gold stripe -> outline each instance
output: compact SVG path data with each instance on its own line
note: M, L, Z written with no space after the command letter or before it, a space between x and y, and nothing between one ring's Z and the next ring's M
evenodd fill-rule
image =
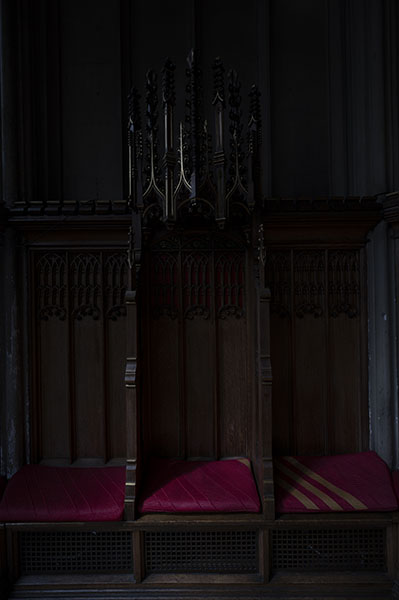
M276 460L279 470L302 486L311 492L320 499L331 509L337 511L342 511L343 509L338 503L327 495L327 494L320 490L293 471L287 468L281 463ZM320 508L317 509L320 510Z
M333 484L298 461L292 457L285 457L286 460L290 462L307 475L311 478L325 486L328 489L336 494L347 502L354 508L357 510L367 510L367 506L358 499L351 494Z
M286 490L304 505L306 508L311 509L319 510L319 508L308 498L305 495L290 484L279 478L278 478L277 482L279 486Z

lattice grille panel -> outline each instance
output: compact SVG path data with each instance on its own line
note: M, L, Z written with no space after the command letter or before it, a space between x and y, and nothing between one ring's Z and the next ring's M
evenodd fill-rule
M317 530L281 530L273 531L273 569L318 570L359 570L386 571L385 538L385 529L319 529Z
M74 532L68 531L66 532L22 532L19 537L19 545L21 573L25 575L31 574L80 573L111 573L132 572L133 566L131 532L98 532L86 531Z
M189 532L146 532L145 537L145 557L147 574L156 573L256 573L258 569L258 550L256 531L191 531Z

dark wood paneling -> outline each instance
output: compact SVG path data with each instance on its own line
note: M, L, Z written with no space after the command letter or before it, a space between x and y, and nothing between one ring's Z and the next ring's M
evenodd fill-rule
M220 397L219 402L220 422L219 426L220 434L220 452L222 456L246 456L248 452L248 431L250 424L248 389L247 375L248 371L247 358L247 347L246 324L244 319L220 319L218 323L218 351L219 391Z
M67 461L71 460L70 433L70 384L68 374L68 324L66 320L52 319L40 321L40 361L41 418L41 456L43 460L54 459L63 459Z
M71 425L75 428L76 450L76 457L83 458L105 458L106 454L105 433L105 402L103 380L103 371L104 367L103 352L102 323L87 316L78 322L74 322L73 330L74 342L74 372L75 380L74 384L75 392L74 398L75 406L75 422Z
M271 321L271 355L273 374L273 394L272 409L273 419L273 444L275 454L282 454L288 451L286 450L293 447L293 431L294 427L293 416L293 406L292 387L293 383L292 366L292 350L291 323L289 317L282 318L277 314L272 314Z
M126 450L126 434L125 427L121 426L121 420L125 424L125 414L126 410L124 389L122 384L125 366L124 343L126 336L126 326L125 319L121 317L114 321L109 318L106 323L106 338L105 345L107 377L106 381L107 387L107 397L108 401L107 410L107 438L108 452L110 457L115 458L124 457Z
M359 451L367 448L367 433L364 427L364 416L367 411L367 326L364 307L359 299L366 296L366 282L361 267L358 247L323 247L319 246L290 248L288 239L284 245L269 251L266 267L266 279L271 289L272 328L271 332L273 376L273 448L275 454L328 454Z
M293 423L295 452L299 454L324 454L327 449L327 415L326 408L327 402L326 361L327 342L324 327L324 319L315 319L311 314L301 319L297 318L295 325L294 354L294 408Z
M179 375L179 329L178 320L165 317L151 320L150 352L148 356L147 373L148 389L143 391L150 397L150 412L148 416L151 424L150 431L150 451L153 455L172 457L181 456L182 450L182 419L179 395L181 372Z
M32 450L34 459L52 463L83 459L96 459L102 461L124 457L126 451L125 410L123 374L126 357L126 345L124 296L127 282L126 254L117 250L49 250L33 252L33 268L31 272L31 289L35 290L31 316L33 321L31 346L33 359L32 382L33 399Z
M256 340L248 341L248 328L245 314L251 305L247 297L245 265L245 254L237 240L210 235L201 233L163 239L147 252L152 256L144 262L150 266L146 291L147 297L143 299L143 344L147 349L145 354L144 413L144 444L148 453L191 458L225 456L250 455L252 450L248 432L252 424L250 393L254 388L252 378L249 384L248 345Z
M212 360L212 353L214 342L214 324L208 319L187 319L185 323L185 363L186 367L185 384L187 431L187 455L191 457L210 457L215 456L215 432L214 409L216 398L214 387L215 366Z
M336 452L355 452L359 450L357 442L358 435L352 434L361 430L361 414L359 410L362 400L362 387L359 375L361 371L361 357L359 351L358 321L350 320L342 315L330 322L330 356L329 367L333 375L330 377L331 395L330 401L332 409L330 409L332 423L331 445Z

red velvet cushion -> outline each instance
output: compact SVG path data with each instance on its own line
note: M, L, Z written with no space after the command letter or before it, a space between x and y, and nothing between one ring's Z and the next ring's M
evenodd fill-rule
M275 468L276 509L278 513L376 511L389 511L398 509L398 502L395 496L388 468L382 459L373 451L360 453L321 457L281 457L275 460L274 464Z
M0 521L7 522L112 521L121 519L123 511L124 501L125 467L84 468L64 467L50 467L38 465L26 465L10 479L0 504Z
M236 459L217 461L186 461L162 459L152 459L149 467L139 505L139 511L143 513L162 513L259 512L260 504L254 480L251 471L249 462L244 459Z

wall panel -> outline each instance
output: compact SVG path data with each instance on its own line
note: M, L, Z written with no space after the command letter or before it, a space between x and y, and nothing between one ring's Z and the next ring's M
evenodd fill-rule
M123 457L125 452L125 433L123 373L125 358L124 306L123 300L127 282L127 267L125 253L116 251L52 249L32 252L31 288L34 292L31 315L32 323L31 349L33 362L31 374L33 402L33 426L34 435L32 452L35 459L51 463L85 460L96 460L102 462Z
M272 327L271 331L273 380L273 441L275 454L324 454L361 451L367 447L367 437L364 426L367 409L367 349L366 345L367 320L360 299L366 292L366 281L361 268L360 252L359 248L314 247L290 247L288 242L284 248L269 248L265 279L271 290Z

